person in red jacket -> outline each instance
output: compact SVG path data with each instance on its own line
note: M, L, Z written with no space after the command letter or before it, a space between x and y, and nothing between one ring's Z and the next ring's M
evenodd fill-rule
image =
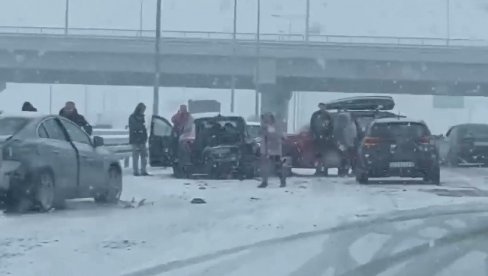
M192 120L191 115L188 111L186 105L180 105L180 107L176 114L171 119L173 124L175 133L179 136L184 133L185 129L189 127L190 127L189 124Z

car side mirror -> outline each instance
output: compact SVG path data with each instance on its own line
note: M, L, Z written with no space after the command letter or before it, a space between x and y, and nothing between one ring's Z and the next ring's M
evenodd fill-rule
M94 136L93 139L94 148L95 147L99 147L104 146L104 139L102 137L98 136Z

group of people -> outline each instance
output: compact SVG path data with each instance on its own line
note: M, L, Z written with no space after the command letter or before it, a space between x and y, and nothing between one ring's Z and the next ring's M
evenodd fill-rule
M145 121L145 113L146 107L144 103L139 103L136 107L134 111L129 117L129 143L132 147L133 160L133 172L134 176L149 176L147 170L148 148L147 150L148 133ZM189 126L191 126L192 119L191 115L188 111L186 105L181 105L178 111L172 118L174 135L179 137L189 130ZM140 168L138 167L140 162Z
M83 129L84 129L87 134L91 135L92 133L92 127L87 121L84 116L78 113L75 103L73 101L70 101L66 102L64 107L59 111L59 115L66 118L79 126ZM27 101L23 103L21 111L25 112L37 112L38 110L34 107L32 103L31 103Z
M325 172L328 153L338 150L341 154L340 161L339 175L343 175L347 174L347 168L351 167L353 170L355 166L354 161L355 160L354 156L357 140L358 142L358 131L356 123L351 113L344 110L339 110L335 118L332 118L331 114L328 112L324 103L319 103L319 110L313 113L310 122L310 129L318 156L317 156L320 161L317 168L317 174L321 174Z
M321 161L325 160L325 155L332 149L338 149L342 152L341 167L354 166L352 157L357 139L358 133L354 120L349 112L338 112L336 118L332 118L331 114L327 111L325 104L319 103L319 110L313 113L310 123L310 129ZM274 170L279 175L281 188L286 186L286 170L282 156L282 147L284 136L283 129L272 113L266 113L261 116L261 143L260 148L262 159L262 182L258 187L262 188L267 187L269 177ZM148 133L145 121L145 113L146 107L144 103L139 103L129 118L129 142L132 146L133 152L133 172L135 176L148 176L147 167L148 151L147 147ZM193 119L186 105L181 105L178 111L172 116L173 132L177 138L191 131ZM68 101L63 108L59 111L59 115L70 120L82 128L91 136L92 128L83 115L79 114L73 101ZM22 107L22 111L33 112L38 110L29 102L25 102ZM317 169L318 174L327 166L322 162Z

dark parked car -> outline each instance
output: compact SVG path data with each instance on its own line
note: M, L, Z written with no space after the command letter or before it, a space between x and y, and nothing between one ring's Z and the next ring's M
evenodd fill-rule
M374 119L381 118L395 118L400 116L388 111L393 109L395 104L393 98L386 96L371 96L367 97L354 97L337 100L325 103L334 121L339 110L350 112L357 126L358 142L362 140L370 124ZM324 158L320 153L320 149L316 149L316 144L310 131L309 126L305 126L298 134L289 134L284 144L284 156L291 156L293 167L298 168L317 168L320 160ZM338 149L328 151L329 155L323 164L328 168L340 168L340 153ZM324 173L327 174L327 168Z
M374 120L368 130L359 148L356 176L357 181L362 184L368 183L368 178L377 178L397 176L402 177L410 177L414 178L421 177L427 182L434 184L440 184L440 169L439 165L438 152L427 126L423 121L419 121L402 118L388 118Z
M219 116L203 117L194 120L192 135L183 136L176 142L169 120L159 117L153 116L149 141L151 167L173 167L175 177L190 177L196 174L208 175L213 178L225 178L229 177L242 178L254 177L258 165L257 144L248 134L245 120L238 116Z
M460 124L462 125L457 125L450 128L445 137L440 138L438 143L441 153L441 160L451 166L468 165L488 165L488 124Z
M0 169L0 191L6 198L9 207L35 207L42 211L46 211L54 207L63 205L65 199L93 197L97 202L118 203L122 189L122 179L121 168L117 159L103 147L103 139L97 136L92 139L79 127L67 119L57 116L33 114L20 114L18 115L0 115L0 146L1 150ZM30 206L25 206L27 201Z

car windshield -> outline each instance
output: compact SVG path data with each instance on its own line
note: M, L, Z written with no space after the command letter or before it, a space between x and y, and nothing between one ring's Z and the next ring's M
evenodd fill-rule
M416 139L424 137L431 135L425 125L418 123L408 122L404 122L400 123L394 122L396 123L375 123L371 128L369 134L373 137L377 137L393 139L401 139L405 138L410 139Z
M9 136L14 134L23 128L29 121L29 119L27 118L4 117L3 117L4 118L0 117L0 136Z
M261 135L260 131L261 129L260 125L247 125L247 129L248 133L251 138L256 138L260 136Z

